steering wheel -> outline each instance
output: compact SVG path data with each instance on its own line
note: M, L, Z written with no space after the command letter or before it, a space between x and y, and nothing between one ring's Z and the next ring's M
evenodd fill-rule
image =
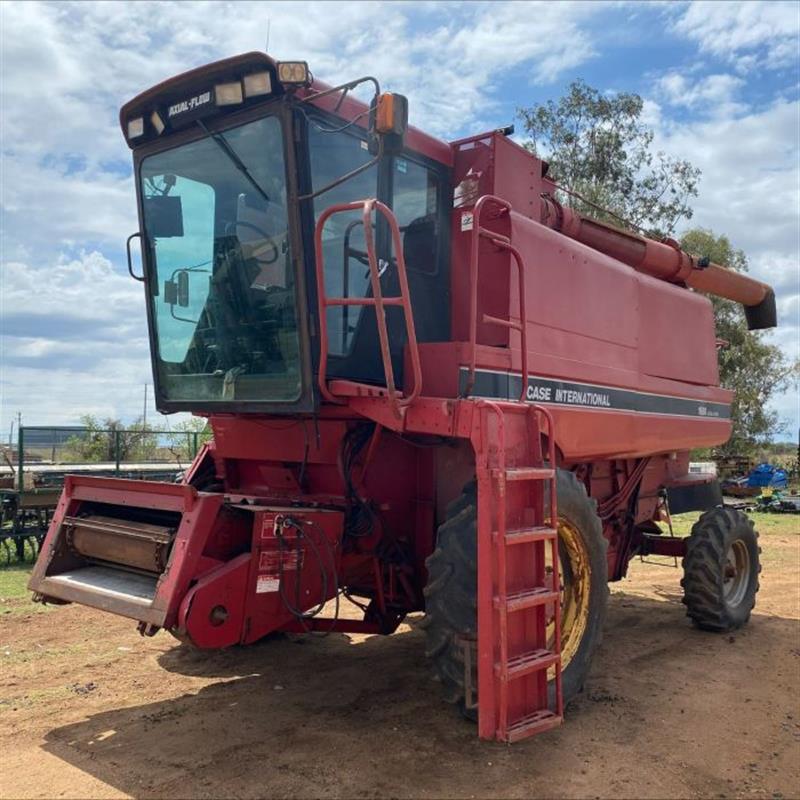
M280 252L278 247L273 238L262 229L255 224L245 221L237 220L234 224L235 228L244 227L253 230L265 241L265 245L261 245L253 250L252 256L256 261L265 265L271 264L277 261L280 256ZM258 255L265 247L269 248L268 256L262 257Z

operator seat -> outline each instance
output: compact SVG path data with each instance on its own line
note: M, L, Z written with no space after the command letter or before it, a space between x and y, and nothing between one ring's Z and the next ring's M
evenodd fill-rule
M433 273L436 268L437 245L438 235L435 216L430 215L414 219L405 228L403 239L403 253L406 266L410 277L412 272Z

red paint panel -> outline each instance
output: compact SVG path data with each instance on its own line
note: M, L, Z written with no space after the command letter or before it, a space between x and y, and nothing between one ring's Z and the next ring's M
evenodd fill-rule
M583 361L587 338L628 348L637 348L639 328L639 277L634 270L577 242L572 241L544 226L513 212L511 218L512 243L522 252L526 262L526 305L529 320L540 326L583 338L579 340L563 335L556 353ZM602 352L602 363L613 366L625 361L625 354L609 349ZM511 308L518 308L512 287ZM536 350L536 339L532 330L531 345Z
M532 352L529 362L532 373L583 382L601 384L678 397L689 397L710 402L730 403L733 396L731 391L715 386L687 385L677 381L658 378L638 372L634 363L628 368L610 368L605 365L548 353ZM458 372L456 365L467 365L469 356L466 342L421 343L420 352L423 369L424 394L430 397L456 397L458 385ZM518 351L500 348L478 346L478 368L519 372L520 364Z
M307 456L309 463L336 463L340 441L345 429L345 423L339 420L320 420L318 424L320 435L318 443L314 421L288 417L275 418L247 416L217 415L209 418L213 429L217 456L226 459L250 459L271 460L273 452L275 460L303 461L308 446Z
M685 450L697 447L710 447L726 441L730 437L731 425L729 420L621 412L590 409L562 408L551 406L556 425L556 441L565 459L577 461L607 458L639 457L657 453Z
M715 328L711 301L704 296L640 274L640 296L641 310L638 321L641 327L639 358L640 370L646 374L702 385L715 385L719 383L719 376L715 340Z
M180 627L196 647L206 649L221 648L238 643L243 625L247 579L250 563L250 553L245 553L203 576L185 596L181 604L179 618ZM220 609L219 616L212 622L214 609Z
M523 216L538 221L541 213L541 204L540 197L543 189L541 176L542 162L536 158L527 150L506 136L495 134L493 138L494 152L494 185L492 193L496 194L512 204L514 211Z

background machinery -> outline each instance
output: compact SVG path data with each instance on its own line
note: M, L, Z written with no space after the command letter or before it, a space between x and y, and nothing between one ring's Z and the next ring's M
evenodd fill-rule
M477 721L479 736L513 741L561 723L565 704L582 686L599 641L607 606L607 582L622 579L634 554L683 556L686 611L700 628L729 631L747 621L758 591L759 554L755 531L745 515L724 508L713 476L689 474L688 451L729 437L731 392L719 387L712 305L703 292L744 303L751 329L775 325L775 296L767 285L694 257L672 241L654 241L577 215L557 201L547 165L497 130L447 144L408 126L403 96L383 93L374 77L331 88L313 80L304 62L277 62L262 53L247 53L172 78L126 103L120 125L133 152L141 229L128 240L130 274L142 282L147 305L157 405L162 412L188 411L209 418L214 440L202 448L180 484L68 476L29 586L42 601L75 602L132 618L142 633L164 629L201 649L251 643L274 631L353 631L389 634L411 612L425 611L426 643L447 699ZM690 537L681 540L663 532L671 512L703 511ZM341 597L360 604L362 619L344 619L337 614ZM142 275L130 263L130 240L138 237L142 248ZM370 105L351 95L361 83L375 86Z

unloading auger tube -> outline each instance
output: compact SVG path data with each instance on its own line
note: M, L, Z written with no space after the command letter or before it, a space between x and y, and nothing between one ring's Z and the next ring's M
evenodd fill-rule
M593 219L562 205L551 196L542 197L541 223L573 239L608 255L642 272L673 283L682 284L701 292L725 298L743 304L749 330L772 328L777 325L775 297L772 287L748 276L687 253L673 240L656 241Z

